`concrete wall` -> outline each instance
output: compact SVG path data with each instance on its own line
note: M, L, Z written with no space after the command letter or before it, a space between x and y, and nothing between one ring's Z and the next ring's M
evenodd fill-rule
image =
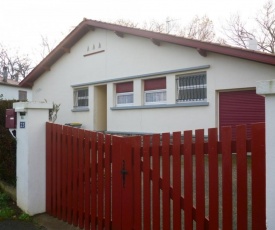
M93 130L97 128L95 124L97 120L95 109L101 99L97 97L97 91L93 89L99 84L107 88L107 105L106 112L107 120L106 124L109 131L159 132L215 127L218 125L218 92L222 90L243 89L255 88L257 80L273 79L275 67L245 60L212 53L208 53L207 57L200 56L196 49L166 43L156 46L148 39L125 34L124 38L120 38L111 31L97 29L86 35L71 49L70 53L66 54L52 66L51 70L47 72L35 82L33 89L33 100L38 101L53 101L61 105L56 123L81 122L84 128ZM138 76L134 81L134 106L143 106L143 80L148 77L141 78L140 75L180 69L196 68L202 66L211 66L203 70L207 72L207 106L159 108L151 108L118 110L114 109L115 105L115 91L114 85L117 79ZM73 112L73 87L80 84L89 86L89 111ZM180 71L162 75L156 74L149 77L161 77L166 76L167 82L167 104L176 105L175 98L176 93L175 80L176 75L195 71ZM93 52L100 52L92 55L84 56ZM105 127L102 123L99 127Z
M31 101L32 99L32 90L28 88L23 88L15 86L4 85L0 84L0 95L3 94L3 99L12 100L18 100L19 98L19 91L27 91L27 97L28 101Z

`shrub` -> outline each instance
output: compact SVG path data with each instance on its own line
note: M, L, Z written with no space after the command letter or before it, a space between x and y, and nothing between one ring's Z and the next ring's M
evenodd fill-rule
M5 119L6 109L8 109L12 108L14 102L18 102L14 100L0 100L0 180L2 180L6 182L11 185L16 185L16 141L5 126Z

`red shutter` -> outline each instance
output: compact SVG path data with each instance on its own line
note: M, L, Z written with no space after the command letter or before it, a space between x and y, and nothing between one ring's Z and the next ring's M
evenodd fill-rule
M144 81L144 89L145 91L152 90L162 89L166 89L166 77L161 77L163 78L149 79Z
M254 123L261 122L265 122L265 104L264 97L257 95L255 90L246 90L242 91L219 92L219 116L220 128L224 126L235 126L241 124L246 124L248 125ZM250 138L251 133L250 128L247 133ZM235 137L235 127L233 130L233 134Z
M133 92L133 82L124 82L122 83L117 83L116 86L116 93L132 92Z

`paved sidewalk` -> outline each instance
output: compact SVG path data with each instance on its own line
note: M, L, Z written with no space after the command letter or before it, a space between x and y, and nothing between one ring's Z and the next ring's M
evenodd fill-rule
M63 221L53 217L45 213L42 214L39 214L34 216L33 218L33 222L38 224L41 227L37 229L57 230L80 230L80 228L78 228Z

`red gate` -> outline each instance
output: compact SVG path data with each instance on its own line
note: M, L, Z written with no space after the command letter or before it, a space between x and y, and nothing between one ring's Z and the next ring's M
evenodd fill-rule
M232 140L232 131L230 127L222 128L222 140L218 140L217 129L209 129L206 139L204 135L204 130L196 130L194 137L192 131L174 132L172 136L168 133L143 136L125 137L114 136L53 124L47 123L47 182L46 190L47 196L46 205L47 213L71 224L87 229L177 229L265 229L265 130L264 123L252 125L252 139L247 139L245 126L238 126L236 140Z

